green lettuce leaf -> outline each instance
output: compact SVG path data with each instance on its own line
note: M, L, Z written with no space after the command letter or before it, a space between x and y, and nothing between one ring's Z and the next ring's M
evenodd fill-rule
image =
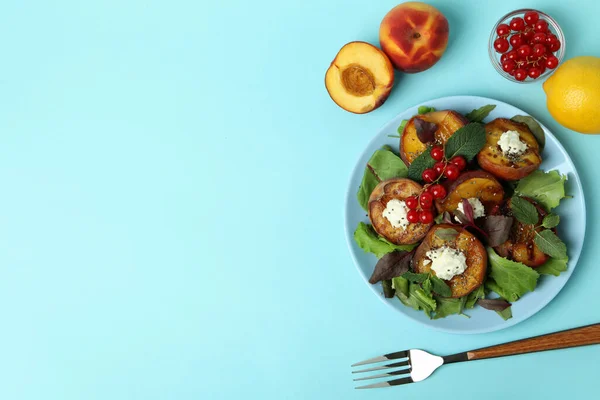
M521 263L515 262L499 256L492 248L488 247L487 250L490 263L489 268L489 277L493 279L498 286L503 292L502 297L511 302L515 301L514 296L521 297L526 293L535 289L539 275L535 270Z
M547 172L537 170L526 177L519 181L514 193L534 199L542 205L549 211L559 205L561 199L565 198L565 193L564 184L566 180L566 176L561 174L555 170Z
M405 178L408 173L408 169L402 160L393 152L389 146L385 146L380 149L376 150L368 162L365 168L362 181L357 194L357 198L362 208L367 210L368 204L368 200L372 192L379 182L396 177Z
M484 285L482 285L468 295L466 297L465 308L470 309L474 308L475 304L476 304L477 300L485 298L485 294Z
M433 319L445 318L450 315L457 314L461 314L465 306L465 302L468 300L466 296L459 298L444 298L439 296L435 296L434 298L436 302L436 307L435 311L433 315Z
M354 233L354 238L358 246L366 252L372 253L379 258L386 254L396 250L410 251L417 245L396 245L391 243L378 235L374 230L372 226L360 221L358 226Z
M549 275L559 276L561 272L567 271L567 265L568 259L561 259L551 258L538 268L536 268L536 272L540 274Z
M402 277L396 277L392 279L392 284L396 292L396 296L403 304L416 310L423 310L427 316L431 318L431 314L436 308L436 302L432 296L426 293L421 289L419 284L409 282L408 280Z
M512 306L510 307L508 307L502 311L496 311L496 313L506 321L507 320L511 318L512 318Z
M433 107L431 107L424 105L418 107L418 114L420 115L431 112L435 111L437 110Z
M492 279L488 278L485 283L485 289L497 293L498 295L511 303L516 301L520 298L516 293L508 291L501 287Z

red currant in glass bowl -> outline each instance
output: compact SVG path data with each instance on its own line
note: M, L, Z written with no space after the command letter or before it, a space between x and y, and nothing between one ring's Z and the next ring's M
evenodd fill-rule
M505 78L516 83L530 83L545 77L552 73L557 66L561 63L564 57L566 44L564 35L559 25L553 18L541 11L532 9L520 9L512 12L502 17L493 28L489 40L488 51L493 67Z

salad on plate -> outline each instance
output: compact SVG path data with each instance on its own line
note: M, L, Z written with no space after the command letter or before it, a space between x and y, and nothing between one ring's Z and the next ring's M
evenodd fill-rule
M360 248L375 255L379 259L368 282L382 286L385 297L422 312L433 319L456 315L468 317L468 310L478 306L496 312L504 319L512 318L511 305L529 292L533 292L540 280L557 276L567 268L567 248L558 235L560 216L553 211L566 196L564 188L566 177L555 170L545 171L539 169L542 159L541 155L545 142L544 131L533 117L521 115L498 118L484 124L484 120L495 106L487 105L463 115L453 110L436 110L427 106L418 107L418 115L402 122L398 129L400 145L398 154L388 145L375 151L365 168L356 200L367 213L369 223L360 221L354 233L354 240Z

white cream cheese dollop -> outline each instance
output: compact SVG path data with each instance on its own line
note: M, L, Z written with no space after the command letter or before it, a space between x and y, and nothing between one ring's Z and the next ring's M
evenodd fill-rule
M458 250L443 245L442 247L428 251L426 255L431 261L431 268L435 273L438 278L445 280L451 280L454 276L462 274L467 269L466 258L464 253Z
M475 219L486 216L485 215L485 209L479 198L470 198L467 200L471 206L473 210L473 218ZM458 208L457 209L464 214L464 206L462 201L461 200L458 204Z
M397 199L393 199L387 202L385 209L383 211L383 215L390 223L394 228L400 228L405 229L409 223L407 219L408 208L405 202Z
M520 140L520 136L518 132L513 130L510 130L503 133L498 141L498 145L499 145L503 153L508 156L518 156L522 154L526 151L528 147L526 143Z

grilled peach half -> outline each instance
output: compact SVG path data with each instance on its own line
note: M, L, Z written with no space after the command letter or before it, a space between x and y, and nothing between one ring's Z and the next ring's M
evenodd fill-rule
M542 161L540 154L539 144L530 130L525 124L502 118L498 118L485 125L486 137L486 144L477 156L477 160L481 168L493 174L497 177L509 181L522 179L537 169ZM521 140L527 144L527 150L522 154L514 158L510 158L503 154L498 142L502 134L508 130L518 131Z
M503 187L493 175L487 172L478 170L479 171L471 171L461 174L457 180L451 183L447 190L447 195L444 199L436 200L436 207L439 213L447 211L454 212L462 201L462 199L477 198L481 201L484 206L487 215L489 215L494 207L501 205L503 203L504 193Z
M496 252L501 256L524 264L533 268L540 266L548 260L549 256L542 252L534 242L535 234L543 229L540 225L547 212L534 201L528 198L523 198L535 205L538 212L538 222L534 225L539 225L537 229L532 224L525 224L515 219L510 232L508 240L499 246L495 247ZM510 210L510 198L506 204L508 210Z
M436 249L445 246L453 248L461 251L465 254L467 267L463 273L455 276L447 282L452 291L451 298L458 298L468 294L480 286L485 279L487 267L487 254L483 245L474 235L462 228L446 224L434 225L417 249L412 262L412 269L417 273L435 273L431 268L431 262L425 263L430 260L425 254L430 250ZM457 232L457 236L451 240L445 240L436 235L436 231L441 229L452 229Z
M442 110L415 116L408 121L402 133L400 141L400 155L405 164L409 165L422 153L427 149L427 144L420 141L417 132L414 121L417 119L436 124L437 130L434 135L435 137L435 143L443 145L457 130L468 123L465 117L452 110Z
M413 223L409 224L406 228L397 228L393 227L388 219L383 214L388 202L393 199L404 200L411 196L417 196L421 193L423 189L421 185L409 179L399 178L395 178L379 183L374 189L369 199L368 210L369 217L374 228L377 233L391 242L399 245L416 243L424 237L433 224Z

